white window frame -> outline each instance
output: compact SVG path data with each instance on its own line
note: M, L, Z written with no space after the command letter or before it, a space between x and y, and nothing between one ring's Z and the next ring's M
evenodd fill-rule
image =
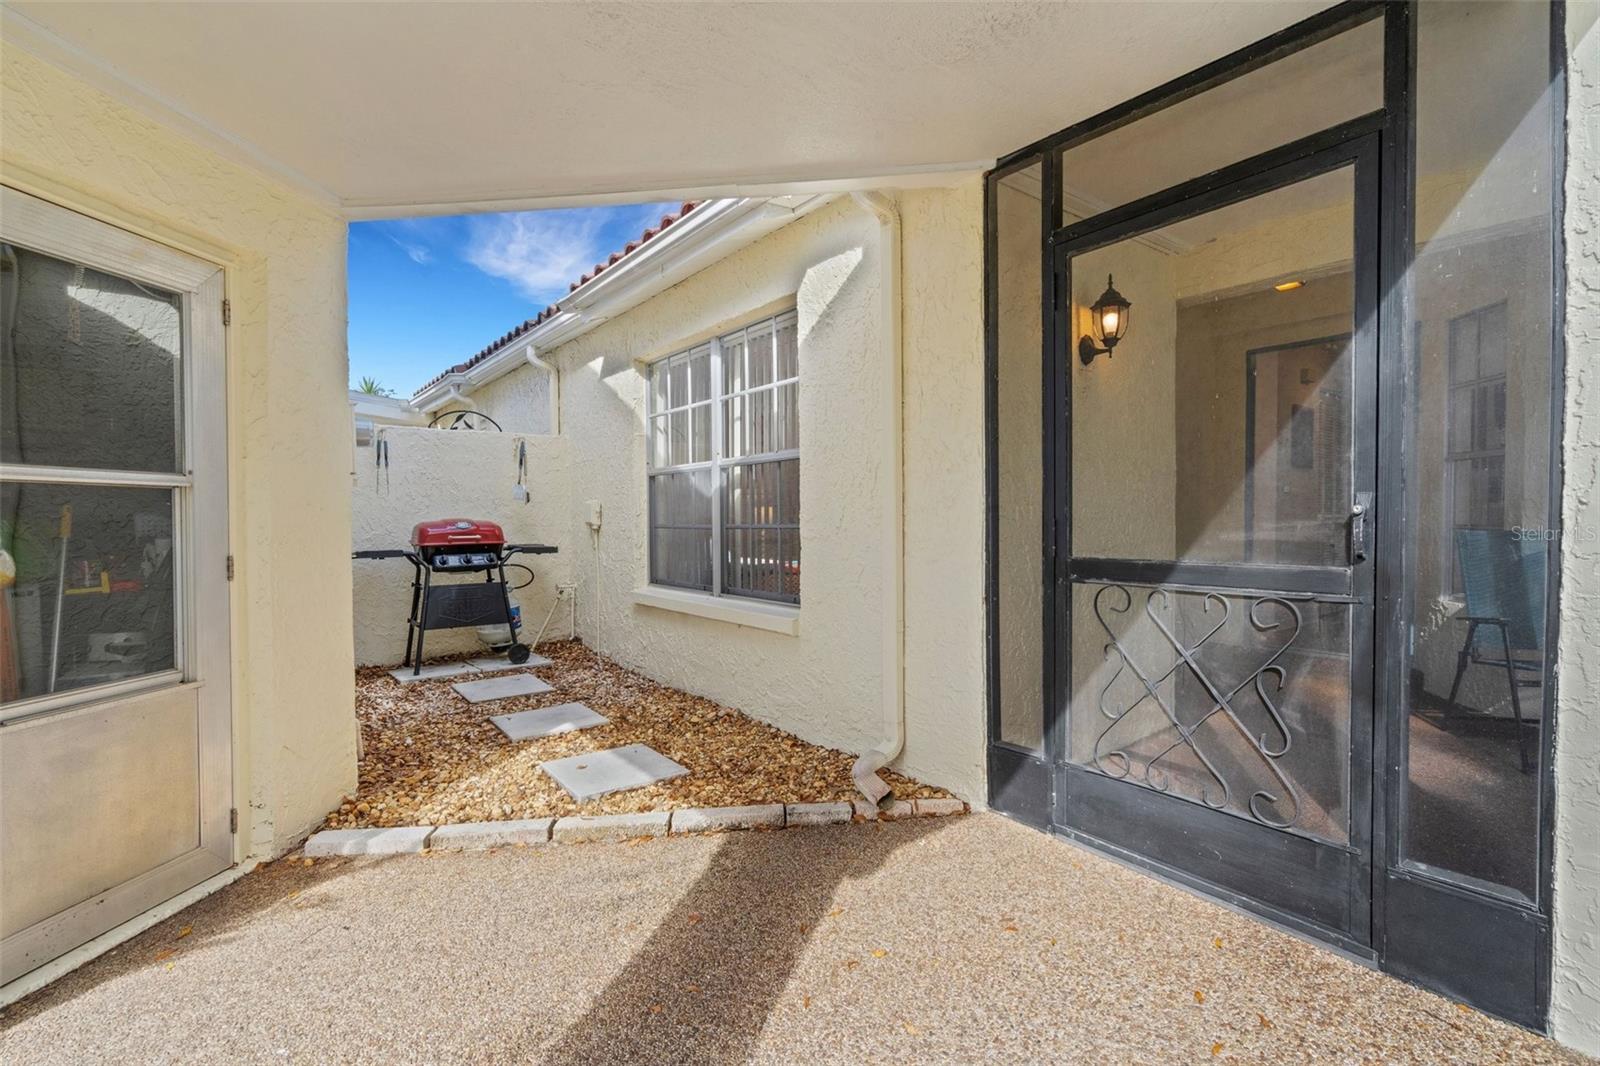
M742 379L740 389L727 389L724 362L725 343L765 327L773 338L774 350L779 329L797 326L797 311L790 309L774 315L768 315L690 347L652 361L644 367L646 403L647 581L652 589L670 590L676 595L698 595L787 609L799 608L799 593L792 599L724 588L724 476L732 468L786 460L800 461L800 448L795 447L732 458L728 457L726 415L729 400L793 385L798 407L800 373L797 336L794 374L780 378L775 354L773 380L754 386ZM657 475L708 471L711 479L710 552L711 585L709 589L657 581L654 566L656 529L651 484ZM708 353L709 389L707 399L678 403L669 394L667 406L657 409L657 373L669 374L673 362L691 360L704 352ZM671 464L671 414L689 410L689 462ZM693 409L710 408L710 456L707 460L694 461ZM657 465L657 419L665 418L667 464ZM796 409L795 428L798 441L799 415Z

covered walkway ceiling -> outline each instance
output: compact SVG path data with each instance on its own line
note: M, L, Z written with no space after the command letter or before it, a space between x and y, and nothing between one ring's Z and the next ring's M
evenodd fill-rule
M3 36L165 120L360 216L597 201L609 194L714 195L985 166L997 156L1327 7L1326 0L1283 2L1124 2L1113 3L823 4L328 4L7 3Z

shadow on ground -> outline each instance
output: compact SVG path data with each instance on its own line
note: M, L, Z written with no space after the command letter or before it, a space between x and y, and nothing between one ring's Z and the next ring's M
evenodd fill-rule
M892 833L881 832L881 824L845 833L785 833L800 848L769 848L750 834L725 834L700 876L684 893L641 948L553 1047L538 1052L539 1033L527 1030L515 1052L558 1066L590 1066L604 1062L665 1062L732 1063L745 1061L808 942L833 910L836 891L843 883L870 876L884 866L893 852L939 830L941 821L920 820Z

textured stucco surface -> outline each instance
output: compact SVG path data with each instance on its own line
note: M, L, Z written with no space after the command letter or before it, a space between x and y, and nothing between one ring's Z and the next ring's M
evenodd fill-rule
M279 852L303 836L356 780L350 614L316 607L349 601L349 413L346 396L345 317L345 225L327 211L167 130L89 86L10 46L0 51L0 173L6 182L221 264L233 310L228 336L231 543L237 562L233 607L236 795L241 798L241 853Z
M579 632L598 650L663 682L732 705L817 743L859 752L877 742L881 728L881 492L886 482L882 391L890 385L879 335L879 235L875 219L843 198L742 250L595 330L544 355L561 366L562 426L573 452L570 564L579 586ZM981 213L979 184L972 180L955 188L908 192L900 199L903 221L907 547L907 744L898 768L978 802L983 799ZM642 363L791 305L798 309L800 342L802 593L799 634L791 636L634 604L631 593L648 582ZM596 545L585 523L589 499L601 502L604 523ZM540 372L524 366L506 377L489 399Z
M904 395L906 562L906 745L901 764L916 777L950 788L972 802L984 801L983 753L986 740L984 693L984 470L981 185L975 180L946 190L908 191L902 198L905 384Z
M1600 4L1587 0L1569 5L1568 164L1566 183L1567 350L1561 605L1555 768L1554 943L1551 1030L1560 1041L1591 1054L1600 1054L1600 828L1600 243L1600 64Z
M556 599L556 588L570 579L570 452L566 438L387 426L381 432L389 447L389 467L379 471L370 448L358 449L352 493L352 549L404 548L417 521L449 517L484 519L500 523L510 542L553 544L561 550L555 555L520 555L514 560L534 570L534 584L511 594L522 609L525 640L531 640ZM413 568L404 559L353 561L354 632L356 663L363 665L398 663L404 655ZM429 631L425 649L428 658L482 647L473 629ZM515 500L517 443L526 443L528 503ZM551 622L550 635L566 635L569 624L565 611ZM527 576L512 569L507 576L515 586Z
M550 424L550 379L547 372L524 365L515 372L504 375L479 387L464 391L464 401L446 404L437 413L456 410L475 410L491 417L508 433L549 435L555 429Z

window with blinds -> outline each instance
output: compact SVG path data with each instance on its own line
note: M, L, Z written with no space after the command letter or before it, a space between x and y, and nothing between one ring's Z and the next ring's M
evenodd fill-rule
M796 317L792 311L752 324L652 364L648 377L648 435L650 578L654 584L797 604L800 590L798 356Z

